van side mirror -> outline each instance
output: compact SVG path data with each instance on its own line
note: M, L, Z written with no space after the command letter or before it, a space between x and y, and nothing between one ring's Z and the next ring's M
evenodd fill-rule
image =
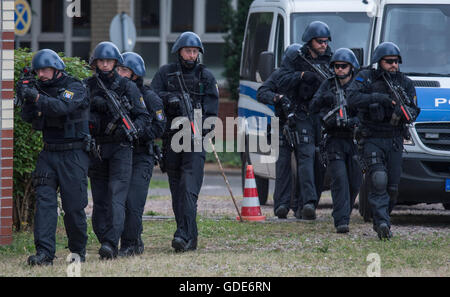
M364 61L364 49L362 48L351 48L351 49L355 55L360 66L361 67L363 67Z
M275 66L274 52L271 52L265 51L260 53L259 57L258 68L258 72L262 81L265 81L270 75L274 70Z

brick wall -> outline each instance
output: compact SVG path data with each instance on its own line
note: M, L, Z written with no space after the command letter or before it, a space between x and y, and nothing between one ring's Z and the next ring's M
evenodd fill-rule
M1 112L0 133L1 138L0 147L0 159L1 157L0 168L1 176L0 189L1 193L0 198L0 245L10 244L12 241L12 210L13 204L12 200L13 180L13 127L14 118L13 99L14 75L14 1L10 0L3 0L1 4L0 27L0 34L1 38L0 43L0 100L1 104L0 108Z

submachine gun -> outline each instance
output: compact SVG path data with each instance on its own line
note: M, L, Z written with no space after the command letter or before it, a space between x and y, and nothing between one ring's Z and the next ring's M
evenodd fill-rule
M321 80L322 81L323 81L332 77L332 75L333 75L329 69L323 69L319 66L312 63L299 51L299 55L313 70L315 72L320 76Z
M27 66L25 67L24 67L21 73L21 75L18 82L17 81L16 95L14 99L14 105L20 107L24 104L23 99L18 93L17 90L21 90L21 88L25 85L30 86L28 87L33 87L37 88L37 84L35 76L35 73L33 72L31 67Z
M336 77L334 78L336 89L336 103L334 108L326 114L323 118L323 122L329 124L333 124L332 122L336 119L336 127L348 127L349 121L347 110L348 108L343 89L340 86L338 81Z
M282 106L283 114L284 112L286 118L286 122L283 126L282 131L283 135L284 135L288 145L291 149L295 149L300 143L300 138L298 132L296 128L295 119L295 114L293 109L289 103L288 105L284 105Z
M179 71L173 73L169 73L168 76L176 76L177 80L179 84L182 97L180 104L181 115L188 118L191 129L191 137L194 143L201 143L202 139L202 135L198 129L198 127L195 122L194 114L194 110L191 99L190 95L183 86L183 80L181 72Z
M411 105L411 100L408 96L403 88L399 85L395 85L383 74L382 76L385 82L393 96L394 101L396 104L396 110L397 108L401 111L399 115L394 109L390 122L390 125L397 126L402 118L407 124L411 123L415 120L415 116L411 114L410 110L409 110L407 105Z
M138 132L136 128L130 118L128 112L131 108L131 106L123 107L130 104L127 102L121 102L127 100L122 100L115 92L108 89L101 80L96 73L95 76L100 87L104 91L109 102L108 107L113 117L113 119L109 122L105 131L105 135L111 135L120 123L120 128L124 130L127 137L130 142L137 141L138 139Z

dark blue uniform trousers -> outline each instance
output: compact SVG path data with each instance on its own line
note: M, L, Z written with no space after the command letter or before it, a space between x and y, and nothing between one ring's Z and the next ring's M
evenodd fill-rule
M327 140L326 148L328 161L328 165L331 178L331 193L333 204L333 208L332 215L334 219L334 223L335 227L342 225L349 225L350 217L357 194L358 195L362 180L362 173L357 158L357 147L350 138L344 138L332 137Z
M87 192L87 175L89 163L89 157L87 153L82 150L73 150L69 151L55 152L42 151L39 155L35 171L33 174L33 183L35 187L36 197L36 209L34 223L34 239L37 253L44 253L53 260L55 252L55 236L58 216L57 213L57 188L59 187L61 196L62 208L64 212L64 223L68 239L68 247L71 252L84 255L87 239L87 228L86 215L84 210L88 203Z
M121 238L121 247L128 247L134 245L138 245L143 228L142 227L142 217L148 193L150 181L151 180L154 164L154 156L147 153L135 153L133 155L133 167L131 181L126 202L126 206L124 227Z
M386 223L390 228L390 210L393 208L395 201L391 201L388 190L393 188L397 189L400 181L402 161L403 141L402 137L395 137L393 138L369 138L364 140L364 157L366 162L369 167L369 194L368 199L371 206L373 217L373 223L375 227L380 225L382 223ZM375 172L385 172L387 175L387 182L384 188L380 190L376 190L373 184Z
M132 148L130 143L105 143L101 145L101 155L102 161L94 161L89 171L89 176L91 180L91 185L93 200L93 210L92 219L93 229L100 243L108 242L117 248L124 227L126 202L132 173Z
M197 204L198 196L202 185L204 174L205 151L199 152L184 152L176 153L169 147L166 158L166 166L169 179L170 189L172 197L172 205L175 216L177 227L174 237L179 237L187 241L192 240L196 241L198 236L197 223L196 225Z

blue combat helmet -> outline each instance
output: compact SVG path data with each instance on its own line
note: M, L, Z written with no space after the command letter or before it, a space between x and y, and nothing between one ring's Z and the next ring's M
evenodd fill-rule
M204 53L204 49L200 38L197 34L193 32L188 31L183 33L178 37L173 46L171 52L173 54L177 53L181 48L186 47L197 47L202 54Z
M133 73L140 77L145 77L146 73L145 63L143 59L139 54L132 52L127 52L122 54L123 62L121 65L130 69L134 72Z
M328 38L329 41L331 41L331 35L330 30L327 24L323 22L319 21L312 21L306 28L303 34L302 39L303 42L307 43L313 39L316 38Z
M399 58L399 63L402 63L402 60L399 47L394 43L392 42L383 42L376 47L372 55L371 64L373 64L377 63L385 56L398 56Z
M50 67L61 71L65 69L65 64L56 52L50 49L42 49L35 54L32 59L32 66L33 70Z

